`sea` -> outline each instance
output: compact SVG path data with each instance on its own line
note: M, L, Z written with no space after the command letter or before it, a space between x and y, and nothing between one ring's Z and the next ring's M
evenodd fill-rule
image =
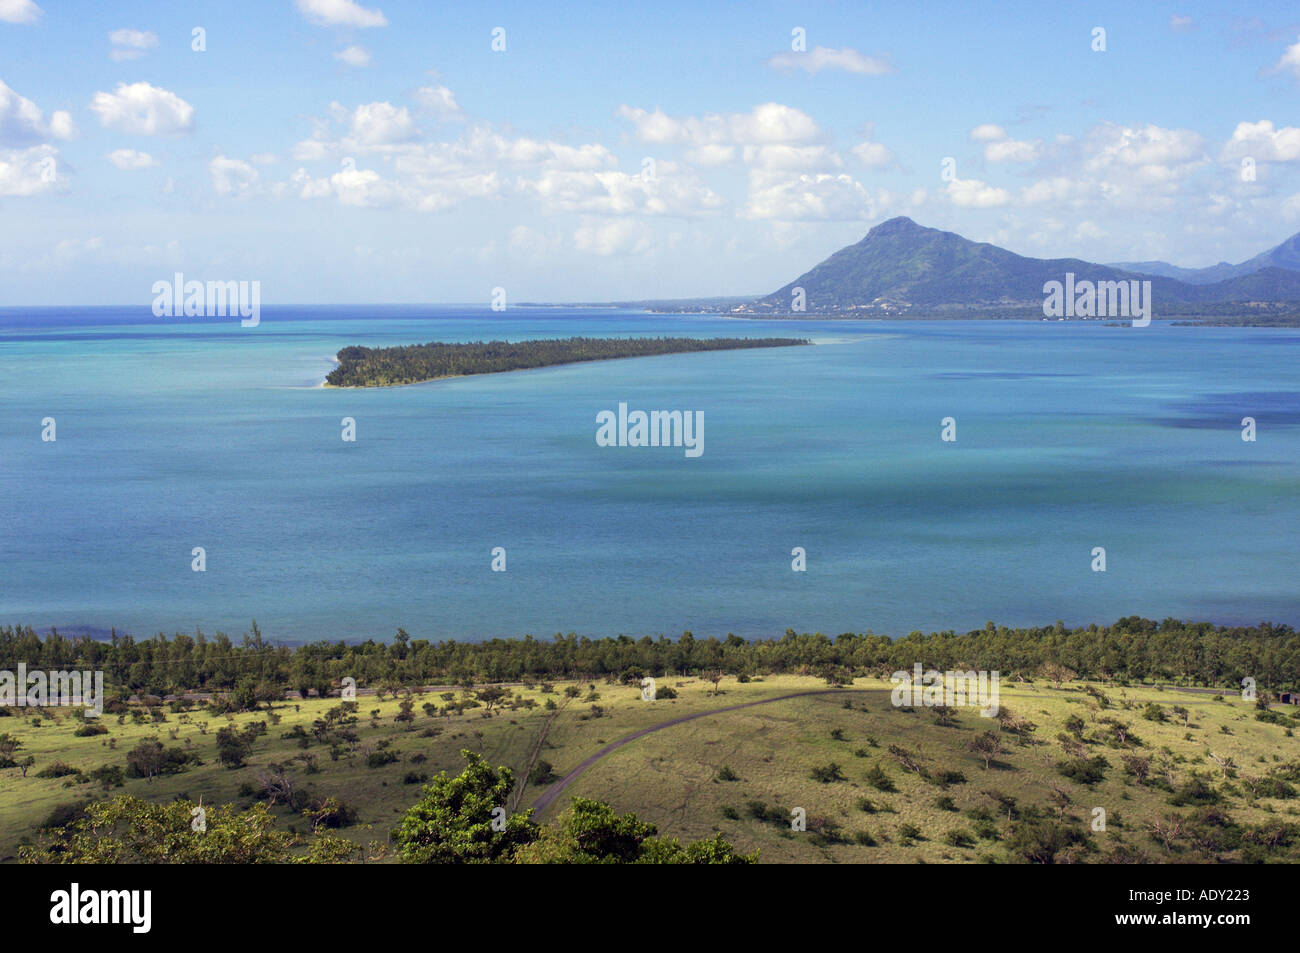
M764 637L796 632L891 634L1008 626L1105 624L1130 615L1236 624L1300 622L1300 329L1131 327L1074 321L762 321L706 315L559 307L266 305L256 328L223 318L156 318L148 307L0 308L0 621L71 633L248 633L254 620L269 641L390 639L400 626L414 638L473 640L526 635ZM452 379L394 388L322 388L339 348L442 341L515 340L577 336L808 337L814 346L666 355ZM701 412L704 453L689 457L681 447L600 446L596 416L623 403L631 410Z

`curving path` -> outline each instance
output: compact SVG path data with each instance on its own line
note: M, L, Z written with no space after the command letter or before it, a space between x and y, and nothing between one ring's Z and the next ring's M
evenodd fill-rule
M535 815L540 817L569 785L601 758L639 738L672 726L696 719L752 707L801 697L842 693L890 693L889 689L841 688L803 691L704 711L678 717L640 730L625 736L607 745L585 760L545 790L532 805Z
M544 791L531 806L536 816L540 817L554 802L565 789L595 763L610 753L644 736L687 721L755 706L802 697L850 692L866 694L871 693L882 693L889 694L892 690L888 688L841 688L798 692L704 711L678 717L640 730L625 736L607 745L586 759ZM1221 689L1170 686L1137 686L1145 688L1161 688L1178 692L1201 694L1224 693Z

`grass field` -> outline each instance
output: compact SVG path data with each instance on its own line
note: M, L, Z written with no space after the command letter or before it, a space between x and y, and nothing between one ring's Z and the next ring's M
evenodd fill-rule
M1146 821L1188 809L1170 805L1171 794L1198 772L1207 779L1235 821L1248 826L1300 819L1300 801L1274 786L1274 796L1252 796L1249 781L1300 765L1300 750L1287 725L1258 721L1252 702L1145 687L1099 686L1106 708L1078 682L1003 685L1000 705L1036 725L1031 744L1017 745L1009 732L989 769L968 743L997 724L963 708L951 725L941 725L931 710L893 707L887 681L860 679L842 692L787 699L695 719L645 735L609 753L576 778L540 819L552 822L574 795L596 798L655 823L662 833L694 839L720 831L742 851L760 850L761 862L973 862L1005 860L1006 809L985 792L997 791L1088 833L1094 860L1120 842L1159 860L1179 860L1146 831ZM110 790L164 802L177 798L250 806L271 766L280 764L297 789L335 796L357 811L358 822L340 831L382 860L389 831L420 794L422 776L461 770L465 747L523 777L542 759L561 777L609 743L669 719L828 686L812 677L783 676L713 684L695 678L661 679L678 697L645 702L638 688L603 684L553 687L509 687L505 709L428 716L421 705L445 701L436 693L415 697L414 722L399 723L399 699L359 695L357 741L332 757L328 745L282 737L299 725L305 730L339 699L278 703L272 712L215 715L201 708L179 713L159 708L160 723L104 713L105 735L77 737L82 715L71 710L18 710L0 721L0 731L22 742L13 757L36 759L25 778L17 767L0 770L0 858L12 862L19 846L57 807L104 796L98 782L35 776L56 762L87 773L104 765L125 765L127 751L147 737L197 753L203 764L149 781L133 778ZM1126 721L1144 746L1125 750L1085 739L1083 757L1105 757L1104 778L1088 785L1062 777L1057 766L1068 757L1058 734L1095 737L1107 715ZM228 724L242 728L258 720L268 723L245 766L231 770L217 762L216 730ZM1149 756L1162 786L1139 783L1122 769L1122 754ZM546 784L516 788L517 805L525 809L545 790ZM282 826L307 830L304 818L277 806ZM1167 722L1142 717L1148 702L1162 706ZM806 812L807 830L790 829L795 807ZM1106 831L1091 829L1095 807L1106 811ZM889 780L872 785L867 773L877 767ZM891 746L904 750L919 771L905 766ZM1175 705L1187 709L1187 724L1171 712ZM815 781L814 769L839 779ZM1233 759L1227 772L1212 757Z

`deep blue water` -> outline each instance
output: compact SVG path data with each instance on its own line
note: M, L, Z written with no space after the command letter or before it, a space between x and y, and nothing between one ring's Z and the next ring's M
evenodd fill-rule
M901 633L983 625L1109 622L1128 614L1246 623L1299 621L1300 331L1283 329L1108 328L1097 324L1045 322L760 322L602 310L354 306L263 309L260 327L243 329L237 320L155 319L146 308L0 309L0 619L43 627L243 633L255 617L268 639L389 638L399 625L416 637L472 638L555 634L781 634L785 629ZM360 391L318 388L340 346L579 335L811 336L816 347L652 357ZM692 460L678 448L599 448L595 415L622 402L634 409L703 411L706 452ZM490 571L492 547L506 547L508 572ZM957 418L957 442L940 441L941 418ZM341 441L341 417L357 419L357 442ZM193 546L207 550L207 572L190 571ZM1258 441L1240 439L1243 416L1258 420ZM794 546L807 549L807 573L790 570ZM1106 547L1107 572L1091 571L1093 546ZM57 441L41 441L42 418L56 418Z

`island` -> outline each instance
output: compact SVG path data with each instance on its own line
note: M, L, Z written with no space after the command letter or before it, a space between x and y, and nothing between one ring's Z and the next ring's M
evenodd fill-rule
M454 343L439 342L386 348L346 347L337 353L338 365L326 376L325 385L335 387L397 386L444 378L509 371L583 362L690 352L795 346L812 344L808 339L784 338L596 338L572 337L559 339Z

